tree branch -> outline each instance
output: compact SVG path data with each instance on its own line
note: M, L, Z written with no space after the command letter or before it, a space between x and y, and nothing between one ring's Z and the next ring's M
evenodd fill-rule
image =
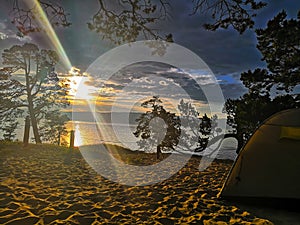
M211 18L214 22L203 25L206 29L214 31L220 28L224 28L225 29L231 26L241 34L247 29L253 27L254 23L253 19L256 15L256 12L267 5L266 3L261 1L257 2L254 0L192 0L194 7L191 15L195 15L197 12L209 14Z
M42 19L38 14L37 10L37 6L35 4L32 8L28 8L25 4L20 4L20 0L13 0L12 2L13 4L12 11L10 12L12 23L16 25L17 28L22 35L27 35L33 32L46 31L39 25L38 20ZM43 9L49 20L52 26L57 26L67 27L71 25L67 18L69 14L65 12L64 8L58 4L52 1L45 1L39 0L39 4Z
M138 0L140 1L126 0L114 0L117 4L113 4L110 0L109 4L105 4L109 2L105 0L98 0L99 4L99 9L93 17L92 21L88 23L89 29L101 34L103 39L107 39L111 41L116 44L120 44L126 42L130 42L134 41L141 35L147 39L151 38L158 39L163 39L156 31L155 29L150 26L155 24L159 21L165 20L167 16L167 8L168 4L167 0L160 0L158 4L160 5L160 9L158 10L158 5L153 3L150 1L146 1ZM107 5L114 5L114 9L113 7ZM116 8L115 6L119 6Z

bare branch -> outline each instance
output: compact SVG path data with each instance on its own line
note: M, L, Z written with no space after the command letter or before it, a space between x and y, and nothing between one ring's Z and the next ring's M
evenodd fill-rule
M116 44L135 41L139 36L143 36L146 39L164 39L159 34L155 28L152 27L158 22L167 19L167 8L169 4L167 0L160 0L158 4L153 4L151 0L115 0L111 1L103 0L98 0L99 4L99 10L93 17L92 21L88 23L89 28L94 31L101 34L103 39L107 39Z
M44 31L44 28L40 26L38 20L44 20L38 13L37 6L33 5L31 8L26 6L25 4L21 4L19 0L13 0L13 5L12 10L10 13L12 22L17 28L22 35L27 35L30 33L35 32ZM64 8L58 4L54 2L50 1L46 1L38 0L52 26L57 26L67 27L71 25L67 18L69 14L65 12Z
M209 14L213 21L212 23L205 24L204 26L206 29L214 31L220 28L227 29L230 25L241 34L248 28L253 28L254 24L253 18L256 16L256 12L267 5L265 2L260 1L258 2L254 0L191 0L194 4L193 11L191 15L193 15L199 12L202 13Z

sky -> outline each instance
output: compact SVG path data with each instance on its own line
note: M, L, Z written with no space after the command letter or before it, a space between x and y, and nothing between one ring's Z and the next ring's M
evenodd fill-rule
M265 66L264 62L261 61L261 56L259 52L256 48L256 41L254 29L247 31L241 35L230 28L226 30L210 31L205 30L202 26L204 22L208 20L207 16L202 14L191 16L192 8L191 1L187 1L174 0L171 5L169 18L162 23L157 24L157 28L165 32L172 33L175 43L184 47L190 50L200 57L208 66L216 77L216 79L221 87L225 98L237 98L243 94L246 90L241 83L239 79L241 72L242 72ZM86 1L78 0L66 0L60 1L66 11L70 14L68 18L72 24L70 27L54 29L61 44L61 47L69 58L71 65L81 69L83 73L98 57L116 47L111 43L102 39L100 35L88 29L87 24L91 19L93 14L97 13L98 5L97 0L90 0ZM0 51L10 47L15 44L21 44L27 42L33 42L44 48L55 48L49 39L42 33L37 33L21 38L16 36L17 30L11 22L11 18L9 14L12 7L12 1L6 0L2 0L0 10ZM261 9L255 21L256 23L255 28L264 28L269 20L284 9L290 17L296 18L297 12L300 8L300 2L297 0L269 0L267 8ZM121 85L124 79L117 79L116 75L113 83L110 84L115 92L125 87ZM140 75L144 73L141 66L138 68ZM86 85L94 85L87 81ZM163 68L156 68L156 72ZM97 88L100 84L94 83ZM56 68L60 71L64 68ZM192 84L186 83L187 86Z

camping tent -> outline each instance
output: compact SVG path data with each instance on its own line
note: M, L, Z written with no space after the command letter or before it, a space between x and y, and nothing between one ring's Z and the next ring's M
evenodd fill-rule
M220 193L221 197L241 200L263 198L282 200L300 200L300 109L289 109L275 114L263 122L263 124L257 129L249 140L244 146L240 152L228 176Z

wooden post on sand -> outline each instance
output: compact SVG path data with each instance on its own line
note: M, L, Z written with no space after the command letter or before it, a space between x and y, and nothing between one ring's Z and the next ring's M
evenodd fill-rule
M25 121L24 134L23 141L23 145L24 147L28 146L29 141L30 125L30 120L29 116L26 116Z
M61 131L59 131L57 141L57 145L60 146L61 135Z
M70 137L70 146L68 147L73 148L74 147L75 135L75 131L73 130L71 130Z
M161 146L159 144L157 147L157 159L161 158L160 157L161 151Z

